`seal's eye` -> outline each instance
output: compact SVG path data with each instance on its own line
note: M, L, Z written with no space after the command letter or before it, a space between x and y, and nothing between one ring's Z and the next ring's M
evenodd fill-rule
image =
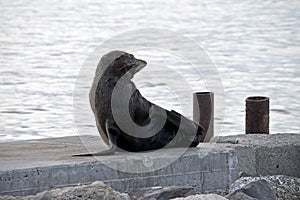
M130 70L131 68L132 70L133 65L131 64L126 64L122 66L118 69L121 71L121 70L125 70L126 72Z

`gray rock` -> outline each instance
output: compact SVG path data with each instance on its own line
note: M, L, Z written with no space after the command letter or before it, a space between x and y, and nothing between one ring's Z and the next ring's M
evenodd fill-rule
M141 190L135 191L130 193L131 198L134 200L163 200L178 197L186 197L190 195L195 194L192 187L186 186L169 186L167 187L160 187L146 188Z
M235 191L237 192L231 193L232 194L225 196L230 200L259 200L256 198L252 198L254 197L249 196L246 194L240 191Z
M292 177L281 175L276 175L274 176L252 177L243 177L235 181L230 187L229 191L233 198L234 194L236 197L236 199L250 199L251 196L244 196L247 194L239 192L233 193L242 189L243 188L245 188L248 184L262 180L266 181L272 186L272 190L274 191L277 200L299 200L300 198L300 178Z
M39 193L33 196L34 195L28 196L20 196L16 197L10 196L0 196L0 200L55 200L63 200L70 199L79 200L92 199L115 200L130 200L130 199L129 195L121 193L118 192L109 187L102 182L97 181L89 185L84 185L73 187L67 187Z
M171 200L228 200L228 199L219 195L215 194L200 194L202 195L197 194L199 195L194 195L183 198L175 198Z
M0 200L26 200L28 199L22 198L11 196L3 195L5 196L0 196Z
M282 175L279 175L275 176L271 176L265 177L266 180L271 184L272 184L275 189L275 194L276 192L277 199L284 200L299 200L300 198L300 178L284 176Z
M276 195L273 189L272 185L270 185L267 181L262 179L263 180L258 180L250 183L243 187L233 192L226 196L228 198L231 200L256 200L254 199L261 200L265 200L276 199Z
M49 191L43 191L45 192L38 193L34 198L34 200L51 200L52 197L53 199L52 193Z

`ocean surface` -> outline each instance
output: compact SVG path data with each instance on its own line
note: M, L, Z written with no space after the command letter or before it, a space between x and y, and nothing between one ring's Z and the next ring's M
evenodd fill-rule
M211 91L216 94L215 116L216 136L245 133L245 97L258 95L270 97L270 133L300 133L300 2L296 0L267 0L263 1L247 0L231 0L227 1L215 0L196 1L192 0L180 1L171 0L167 1L159 0L142 1L128 0L104 1L88 0L84 1L74 0L49 0L41 1L16 0L14 1L0 1L0 138L0 142L87 134L98 135L91 109L88 103L88 93L95 71L97 62L102 54L97 52L103 43L126 33L138 33L139 29L146 28L153 31L154 41L160 44L161 34L154 34L157 28L176 33L191 40L205 51L218 77L214 83L222 86L214 91L214 84L207 84L211 79L203 73L195 74L190 63L164 49L146 47L132 52L136 57L146 60L149 64L134 79L142 94L155 103L165 108L177 110L192 119L192 92ZM178 48L185 48L192 54L196 52L192 47L171 38L171 42ZM142 39L133 34L127 41L129 45L133 41L143 44ZM93 61L89 62L93 54Z

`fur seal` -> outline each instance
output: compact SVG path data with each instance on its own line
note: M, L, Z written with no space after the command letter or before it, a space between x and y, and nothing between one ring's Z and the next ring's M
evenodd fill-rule
M112 51L102 57L96 69L96 74L89 95L90 104L94 114L97 128L104 142L112 147L110 149L96 153L74 155L77 156L90 156L113 155L116 150L123 150L133 152L151 151L165 147L169 148L178 147L194 147L198 145L201 137L204 133L204 129L199 125L174 111L168 111L161 107L156 105L144 98L131 80L136 73L146 66L146 62L136 58L131 54L121 51ZM117 120L116 115L123 117L124 123ZM136 125L130 125L132 121ZM125 115L127 111L130 115Z

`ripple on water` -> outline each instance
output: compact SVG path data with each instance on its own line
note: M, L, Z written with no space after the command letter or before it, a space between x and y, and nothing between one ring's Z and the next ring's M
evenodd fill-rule
M3 14L0 20L0 64L0 141L4 141L73 135L77 133L72 112L81 112L82 116L76 121L77 128L88 134L97 133L93 116L88 101L88 93L93 77L87 76L82 81L82 100L79 111L74 109L72 93L79 69L89 54L98 45L112 36L127 30L146 26L153 27L164 27L184 34L193 39L205 49L216 65L222 79L226 95L225 119L217 117L215 119L216 124L223 124L222 134L244 133L245 102L246 96L261 95L271 97L271 132L300 132L299 94L300 76L299 60L300 42L298 35L300 31L298 5L298 1L266 0L258 4L253 0L238 1L234 0L224 2L216 0L205 0L200 2L192 0L182 1L150 1L130 0L125 3L120 0L99 2L95 0L70 2L58 1L54 3L48 0L38 3L34 1L1 1L1 10ZM139 52L148 61L148 66L135 78L137 85L148 99L168 109L180 110L192 119L192 94L186 90L187 84L177 81L182 77L194 91L206 91L205 78L194 72L187 63L177 58L166 56L166 52L151 51L144 49ZM159 80L165 80L177 90L168 87ZM93 74L96 66L90 66L88 74ZM193 53L188 46L181 44L183 48ZM175 70L170 74L170 68ZM161 39L157 35L157 42ZM152 66L155 62L159 66ZM164 7L164 13L160 10ZM222 112L216 109L216 113Z

